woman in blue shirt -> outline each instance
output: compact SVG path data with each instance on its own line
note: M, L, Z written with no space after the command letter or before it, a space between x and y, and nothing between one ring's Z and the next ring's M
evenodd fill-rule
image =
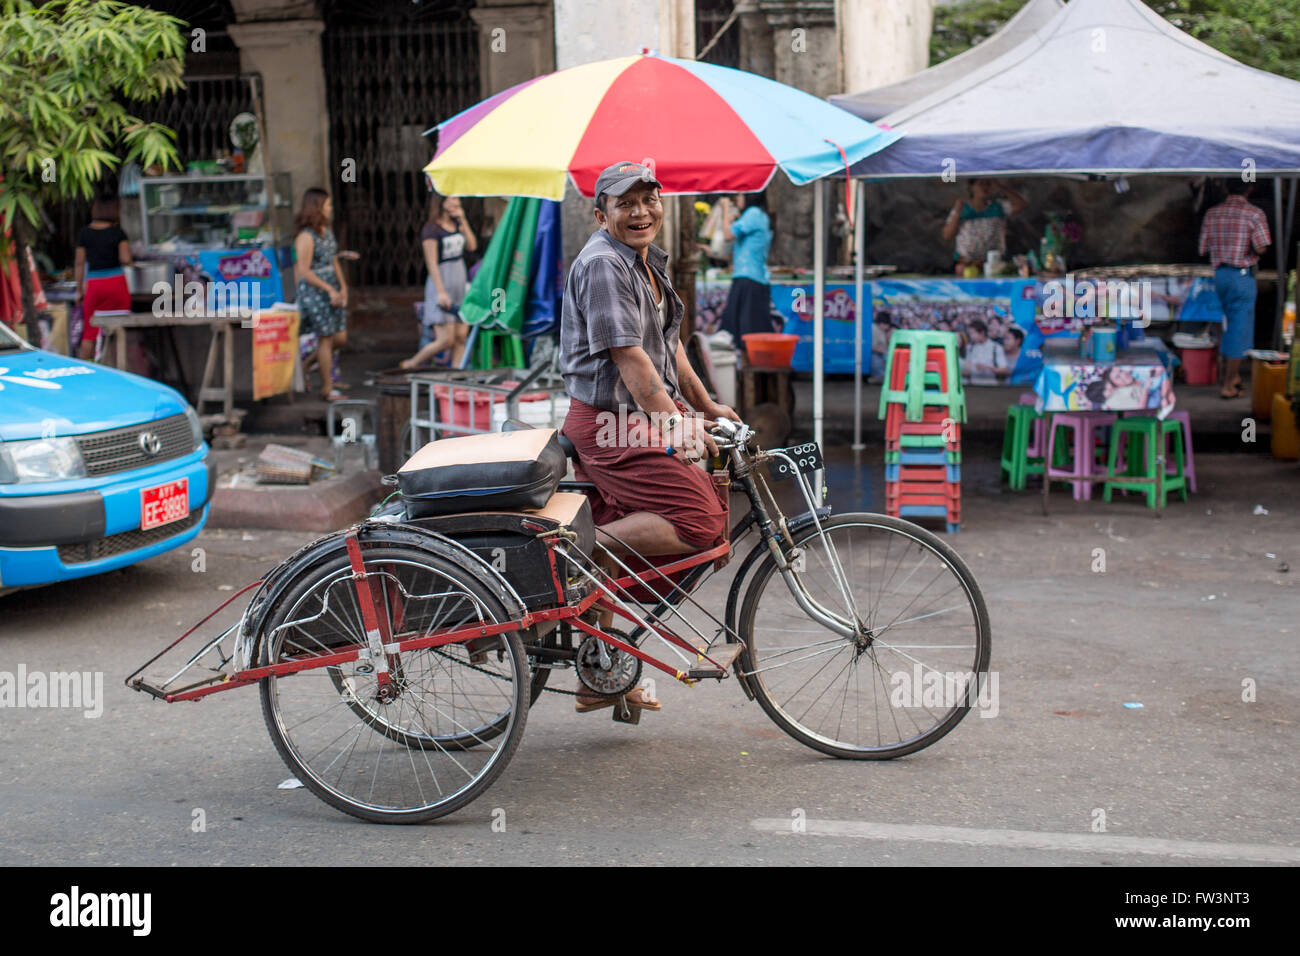
M720 321L720 328L731 333L737 347L741 346L744 334L773 332L774 326L771 318L770 277L766 260L773 236L764 193L738 194L736 206L725 197L720 201L723 205L723 229L726 239L734 240L732 280L726 305Z

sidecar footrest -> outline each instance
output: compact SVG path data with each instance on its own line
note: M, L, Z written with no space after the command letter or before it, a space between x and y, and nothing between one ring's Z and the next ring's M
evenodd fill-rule
M702 660L697 667L691 668L687 673L688 678L695 680L712 678L721 680L726 677L728 669L744 649L744 645L740 643L730 643L708 651L710 660ZM712 662L717 661L717 666Z

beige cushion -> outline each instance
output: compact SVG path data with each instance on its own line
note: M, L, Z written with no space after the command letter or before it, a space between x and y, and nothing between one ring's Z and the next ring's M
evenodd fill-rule
M554 493L542 509L531 509L526 512L542 518L554 521L563 526L571 525L587 501L587 496L581 493L563 492Z
M398 470L402 473L462 464L483 464L501 462L528 461L537 459L555 434L555 429L523 429L518 431L490 433L443 439L428 443L419 450Z

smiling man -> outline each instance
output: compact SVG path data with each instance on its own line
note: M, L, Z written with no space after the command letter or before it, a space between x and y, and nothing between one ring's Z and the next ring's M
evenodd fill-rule
M591 502L600 542L617 554L674 555L696 552L723 543L728 531L726 491L718 494L706 472L665 451L669 447L697 454L718 452L706 426L718 416L739 420L732 408L713 402L689 363L678 334L684 309L666 274L667 254L653 243L664 221L659 183L646 165L622 161L605 169L597 179L594 216L599 227L572 264L564 292L560 345L562 370L572 405L562 431L578 448L581 474L597 486ZM578 711L597 709L613 699L578 697ZM634 693L627 696L628 705L656 708Z

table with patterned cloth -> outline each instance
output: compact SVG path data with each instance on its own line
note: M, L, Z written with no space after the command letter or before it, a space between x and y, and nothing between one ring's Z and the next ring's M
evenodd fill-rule
M1039 412L1094 411L1116 412L1145 410L1163 420L1173 410L1175 402L1172 379L1155 348L1135 343L1118 353L1114 361L1102 362L1080 356L1077 338L1048 339L1043 344L1043 365L1034 387Z

